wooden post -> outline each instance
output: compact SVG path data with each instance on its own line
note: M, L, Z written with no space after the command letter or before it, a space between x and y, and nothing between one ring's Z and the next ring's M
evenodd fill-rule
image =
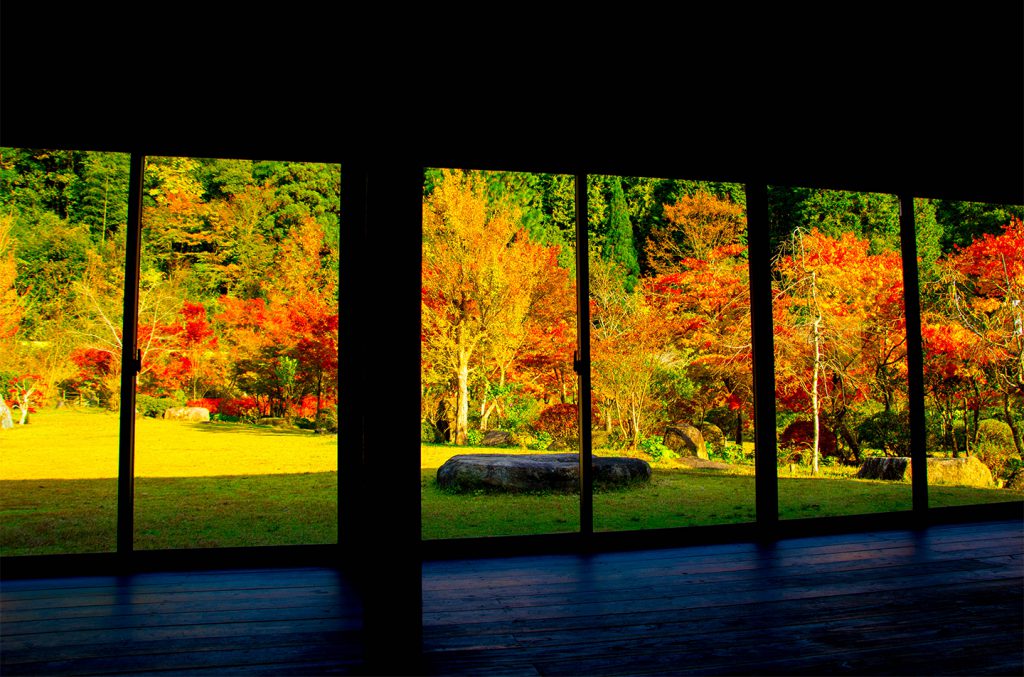
M421 241L423 169L417 164L407 162L368 166L365 175L365 221L345 225L362 231L354 236L364 244L344 260L356 269L345 275L352 288L344 292L346 301L359 300L349 321L356 323L356 330L345 333L349 380L342 385L356 390L344 399L362 398L356 432L362 456L357 502L345 498L343 505L358 506L359 540L351 545L362 569L367 668L371 674L421 674L422 596L420 541L420 357ZM387 288L381 289L381 266L387 267ZM344 482L345 491L355 490L351 481ZM344 434L345 443L351 443L352 434Z
M589 289L589 243L588 232L587 175L579 172L575 177L576 233L576 284L577 306L577 348L574 361L574 368L578 376L578 404L580 487L580 532L585 540L593 533L593 475L591 415L591 383Z
M923 373L923 350L918 263L917 259L916 232L913 196L903 192L900 196L900 230L906 326L908 379L908 391L912 476L912 501L914 513L923 519L926 515L928 502L925 419Z
M141 208L145 155L133 151L130 161L128 214L126 228L126 245L124 278L120 410L117 516L117 553L123 565L127 564L133 549L134 515L134 466L136 377L142 366L137 346L141 233Z
M777 471L773 320L772 311L773 302L771 283L771 251L768 218L767 186L760 181L746 184L748 235L748 254L751 296L751 329L752 335L755 444L756 519L764 537L771 538L778 521L778 482Z

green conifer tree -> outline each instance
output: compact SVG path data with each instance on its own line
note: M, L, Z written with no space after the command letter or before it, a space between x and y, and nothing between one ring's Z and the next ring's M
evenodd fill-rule
M611 196L608 211L608 223L603 250L604 258L613 261L622 267L626 289L631 292L638 281L639 273L639 268L628 207L619 177L614 177L610 180Z

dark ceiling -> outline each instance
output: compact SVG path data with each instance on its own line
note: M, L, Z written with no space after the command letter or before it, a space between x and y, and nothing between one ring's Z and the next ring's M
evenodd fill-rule
M151 37L159 24L149 23L141 41L109 40L75 30L76 22L92 15L91 10L39 33L4 3L0 144L8 146L82 148L165 154L444 166L684 177L859 189L1024 204L1024 57L1020 37L1020 7L895 22L889 13L865 18L844 33L841 21L822 34L763 32L766 38L740 52L738 40L694 49L693 38L657 50L622 48L616 55L567 49L559 53L522 42L513 60L478 41L478 53L454 54L449 43L425 39L359 47L351 59L334 45L362 29L350 26L331 42L327 31L266 44L239 30L226 45ZM895 27L879 33L877 24Z

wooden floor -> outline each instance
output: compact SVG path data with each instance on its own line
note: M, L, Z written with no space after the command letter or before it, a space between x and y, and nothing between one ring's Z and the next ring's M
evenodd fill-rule
M784 540L772 545L735 544L601 554L426 562L423 567L424 674L929 674L1024 674L1024 527L1014 521L938 526L922 531L894 531ZM364 671L359 600L352 585L333 569L309 568L4 581L0 598L0 664L3 674L199 673L216 674L314 674Z

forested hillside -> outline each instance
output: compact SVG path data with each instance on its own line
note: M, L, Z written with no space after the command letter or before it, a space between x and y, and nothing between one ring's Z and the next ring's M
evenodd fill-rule
M683 421L736 448L750 437L753 416L749 284L744 191L742 185L647 178L593 176L588 180L594 427L605 431L601 444L642 449L659 458L665 425ZM576 385L571 366L575 345L573 176L430 171L424 191L422 397L425 440L471 443L490 427L522 432L524 443L541 447L554 438L574 438ZM769 190L776 352L776 390L781 458L812 464L861 461L868 454L908 454L906 341L898 198L891 195L773 186ZM915 204L925 348L930 448L958 453L979 449L997 474L1019 463L1023 372L1019 304L1024 276L1022 208L920 199Z
M340 168L336 165L149 157L145 170L139 327L142 368L139 378L139 411L155 415L171 404L199 401L224 417L301 416L322 425L336 425L338 231L340 220ZM0 160L0 337L6 344L0 364L0 382L25 414L39 406L69 402L116 409L119 405L122 302L129 157L120 153L1 149Z
M150 157L145 170L141 271L139 412L155 414L174 404L202 404L222 419L279 417L317 428L336 426L340 167L311 163ZM737 448L750 439L753 414L745 192L741 184L592 175L587 182L594 420L603 444L658 453L665 424L684 421ZM537 447L574 437L576 292L574 177L565 175L427 169L423 189L422 348L421 393L424 440L467 444L494 428L516 432ZM773 186L769 190L780 445L786 458L855 462L872 453L906 453L907 379L898 200L891 195ZM4 395L24 418L37 407L69 403L118 408L128 156L113 153L2 149L0 157L0 334L5 346L0 371ZM958 453L984 448L990 438L1004 440L990 465L999 473L1020 460L1024 361L1019 304L1024 273L1022 207L919 199L915 203L925 349L930 447Z

